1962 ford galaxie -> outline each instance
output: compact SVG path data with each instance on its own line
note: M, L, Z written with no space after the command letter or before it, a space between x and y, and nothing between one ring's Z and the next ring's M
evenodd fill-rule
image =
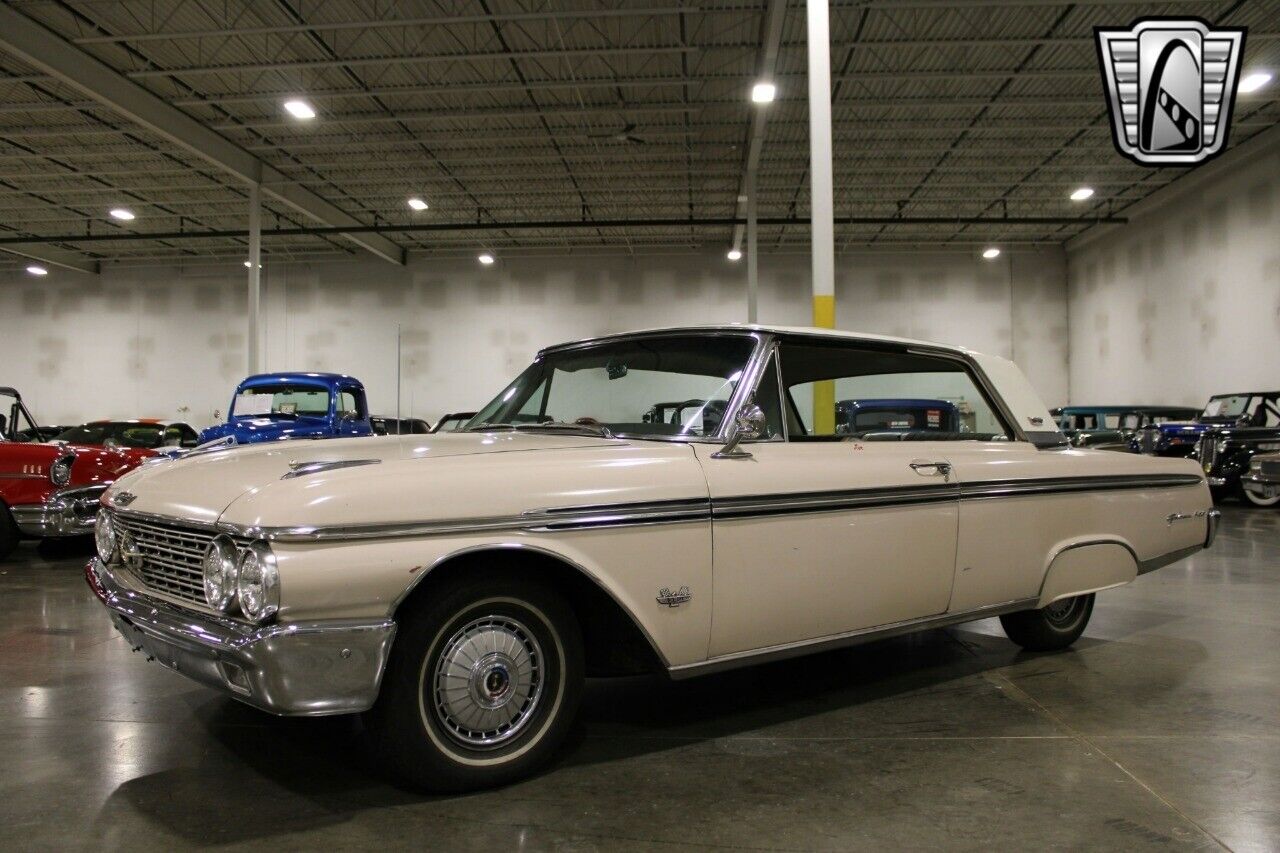
M1193 462L1067 448L1042 402L1012 362L953 347L819 330L726 326L635 333L548 348L460 432L209 450L126 476L104 494L88 581L127 640L166 666L268 712L301 715L365 712L372 746L392 773L421 788L462 791L524 776L549 757L565 737L587 676L655 667L679 678L899 633L999 615L1011 640L1031 650L1062 649L1081 636L1097 593L1208 547L1218 519L1203 477ZM965 431L920 430L853 436L836 431L836 402L862 398L948 399L971 413ZM645 417L657 403L696 399L677 419Z

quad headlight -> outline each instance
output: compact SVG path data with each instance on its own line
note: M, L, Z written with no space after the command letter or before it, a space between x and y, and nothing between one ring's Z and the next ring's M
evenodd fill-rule
M114 521L110 513L105 509L99 509L96 518L94 528L94 536L97 553L103 563L111 563L116 554L118 539Z
M259 540L252 543L241 554L237 571L236 590L241 610L250 620L263 621L276 613L279 607L280 593L279 577L275 555L267 542Z
M236 596L238 550L233 540L225 534L214 537L206 548L202 561L204 593L208 605L216 610L225 611L229 609Z
M66 486L70 482L72 466L76 458L74 454L67 454L54 461L50 467L50 479L53 485L60 487Z

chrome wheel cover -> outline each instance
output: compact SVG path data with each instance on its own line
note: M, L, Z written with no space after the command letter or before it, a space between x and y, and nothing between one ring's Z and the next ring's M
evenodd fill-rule
M1045 607L1044 612L1045 616L1050 623L1060 626L1071 621L1075 613L1076 607L1079 602L1079 598L1067 598L1055 602Z
M495 749L515 738L529 722L543 692L545 675L542 650L532 632L524 625L511 617L490 615L469 621L444 643L435 663L431 684L431 706L442 729L454 740L470 749Z

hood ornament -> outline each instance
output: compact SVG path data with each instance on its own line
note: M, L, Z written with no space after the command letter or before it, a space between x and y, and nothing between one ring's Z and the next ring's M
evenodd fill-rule
M111 501L114 506L121 507L127 507L137 499L137 495L126 490L122 490L113 494Z
M382 459L354 459L350 460L309 461L305 462L293 460L289 462L290 471L284 474L280 479L285 480L338 469L376 464L380 463Z

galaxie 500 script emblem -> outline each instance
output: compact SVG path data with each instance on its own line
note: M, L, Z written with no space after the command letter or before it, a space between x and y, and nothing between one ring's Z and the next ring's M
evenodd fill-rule
M665 606L674 608L690 601L692 597L690 588L686 585L673 592L670 588L665 587L660 590L656 598L657 603Z
M1097 46L1108 98L1114 143L1120 153L1138 163L1152 166L1197 164L1218 155L1226 145L1245 34L1245 28L1211 28L1199 19L1144 18L1128 29L1095 28Z

